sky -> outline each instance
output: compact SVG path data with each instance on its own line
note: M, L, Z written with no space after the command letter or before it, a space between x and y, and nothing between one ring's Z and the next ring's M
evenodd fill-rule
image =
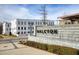
M42 15L40 14L41 12L40 11L42 4L0 4L0 21L10 21L18 18L23 19L38 19L36 20L40 19L41 20L42 19ZM48 16L47 14L47 19L50 20L59 20L58 17L65 15L73 14L78 13L79 13L79 4L46 4L47 12Z

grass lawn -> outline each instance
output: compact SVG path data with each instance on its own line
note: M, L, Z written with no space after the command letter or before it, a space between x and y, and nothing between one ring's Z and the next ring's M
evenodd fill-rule
M0 38L15 38L17 36L13 35L12 35L0 34Z

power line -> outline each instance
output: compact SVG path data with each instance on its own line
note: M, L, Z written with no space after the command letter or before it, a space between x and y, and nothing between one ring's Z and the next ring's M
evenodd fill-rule
M43 19L43 24L46 25L47 15L47 9L45 4L41 6L40 13L42 15Z

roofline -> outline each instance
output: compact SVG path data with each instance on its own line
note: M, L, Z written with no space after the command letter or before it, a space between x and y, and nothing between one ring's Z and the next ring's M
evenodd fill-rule
M30 21L28 20L32 21L31 20L35 21L33 20L38 21L44 21L41 19L21 19L18 18L14 20L27 20ZM48 20L48 19L45 21L54 21L52 20Z
M56 18L61 18L62 19L66 17L70 17L74 16L79 15L79 13L75 13L75 14L66 15L58 17Z

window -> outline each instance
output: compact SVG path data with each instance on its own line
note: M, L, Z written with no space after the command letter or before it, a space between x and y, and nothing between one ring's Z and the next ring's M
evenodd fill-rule
M9 23L8 26L9 28Z
M28 27L28 29L31 29L31 27Z
M23 33L26 34L26 32Z
M70 22L66 22L65 24L70 24Z
M21 27L21 30L23 30L23 27Z
M27 32L30 33L30 31Z
M20 33L23 34L23 32Z
M20 27L18 27L18 30L20 30Z
M34 25L33 21L32 23L31 21L31 25Z
M26 27L24 27L24 30L26 30Z
M30 22L28 22L28 25L30 25Z
M67 23L70 24L70 22Z
M20 32L16 33L19 34L20 34Z
M28 25L34 25L34 22L28 22Z
M38 33L40 33L38 29L37 32Z
M20 25L20 22L18 20L18 25Z
M23 25L23 22L21 22L21 25Z
M24 22L24 25L26 25L26 22Z
M67 22L64 23L67 24Z

